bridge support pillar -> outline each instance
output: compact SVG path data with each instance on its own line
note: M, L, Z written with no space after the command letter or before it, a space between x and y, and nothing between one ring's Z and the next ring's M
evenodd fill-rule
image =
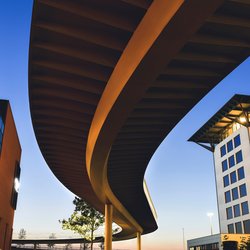
M141 250L141 233L139 232L137 232L137 250Z
M113 214L113 205L111 204L105 204L105 245L105 250L112 250L112 226L113 218L112 220Z

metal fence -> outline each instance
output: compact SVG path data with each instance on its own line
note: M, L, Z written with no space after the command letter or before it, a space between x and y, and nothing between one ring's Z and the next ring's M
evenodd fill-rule
M68 246L70 245L58 246L51 247L44 245L38 245L37 244L36 249L43 250L83 250L83 246ZM26 250L34 249L34 245L12 245L11 249L14 250ZM94 247L93 250L103 250L99 247ZM115 250L130 250L128 249L112 249ZM90 250L90 248L87 249Z

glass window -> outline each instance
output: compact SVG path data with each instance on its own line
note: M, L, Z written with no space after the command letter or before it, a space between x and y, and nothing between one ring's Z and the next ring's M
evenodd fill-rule
M239 198L238 192L238 188L236 187L232 189L232 199L235 200Z
M230 191L226 191L228 192L225 192L225 203L227 203L231 201L231 198Z
M224 160L222 163L222 170L223 172L227 170L228 168L227 160Z
M238 204L233 206L234 213L234 217L239 217L240 215L240 205Z
M235 183L237 180L236 171L232 171L234 172L230 173L230 176L231 184Z
M229 181L229 176L227 175L223 177L224 187L228 186L230 184Z
M226 153L226 148L224 144L220 149L221 155L221 157L225 155Z
M227 219L229 219L233 218L233 216L232 207L227 207L229 208L226 208Z
M242 203L241 202L242 215L249 214L248 202L246 201Z
M243 221L244 228L244 232L245 234L249 234L250 232L250 220L247 220Z
M241 146L241 142L240 135L236 135L238 136L234 137L234 146L235 148L239 146L240 144Z
M0 117L0 151L1 153L2 143L3 137L4 125L1 115Z
M0 133L1 131L3 135L4 127L4 123L2 118L0 115Z
M242 167L237 170L238 174L238 180L240 180L244 178L245 178L244 169L244 167Z
M228 227L228 233L234 233L234 225L233 224L229 224Z
M227 152L229 152L233 150L233 143L231 139L227 144Z
M234 166L235 164L234 155L233 155L228 158L229 164L229 166L230 168Z
M242 229L242 225L241 222L239 222L235 223L235 225L236 233L241 234L243 233Z
M0 132L0 153L1 151L2 145L3 135L1 131Z
M243 197L247 195L246 184L243 184L239 186L240 193L240 197Z
M242 151L240 149L240 151L236 153L236 163L238 163L242 161L243 159L242 155Z

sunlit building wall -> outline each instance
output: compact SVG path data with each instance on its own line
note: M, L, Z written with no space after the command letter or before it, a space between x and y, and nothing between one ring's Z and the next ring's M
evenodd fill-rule
M235 233L239 234L246 233L250 233L250 216L249 212L250 176L250 149L249 128L248 128L237 123L235 123L224 133L225 139L215 146L214 154L215 170L217 191L218 205L220 228L221 233Z
M9 102L5 100L0 100L0 180L1 178L0 185L0 249L5 250L10 249L12 233L12 229L14 214L16 207L19 186L20 168L21 148L18 137L14 121Z
M246 243L250 236L249 234L213 234L215 235L211 235L194 239L188 240L187 243L187 249L190 250L235 250L240 249L240 247L244 245L244 241Z

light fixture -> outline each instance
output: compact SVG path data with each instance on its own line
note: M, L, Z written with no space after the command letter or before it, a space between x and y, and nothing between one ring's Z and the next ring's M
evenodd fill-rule
M245 116L241 116L240 115L239 120L241 123L246 123L246 121L247 121Z
M211 212L208 212L207 215L209 218L210 224L211 236L213 234L212 225L212 216L215 215Z
M20 182L18 178L15 178L14 181L14 188L17 193L19 192L20 184Z

